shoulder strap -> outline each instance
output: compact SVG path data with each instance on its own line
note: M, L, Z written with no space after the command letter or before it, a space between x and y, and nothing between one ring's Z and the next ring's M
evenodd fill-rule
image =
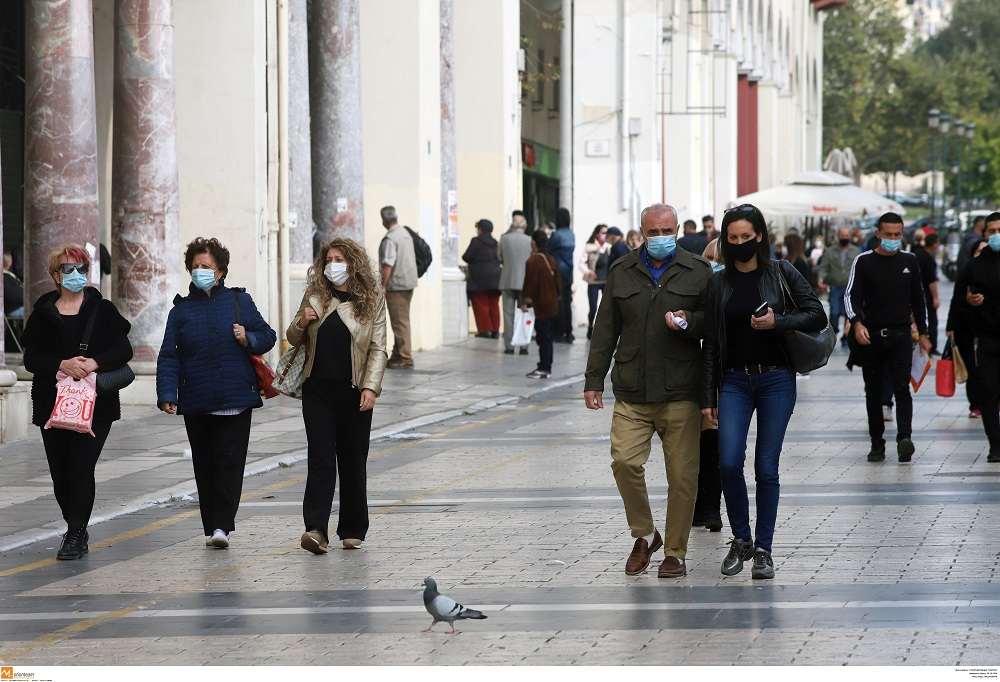
M551 275L555 275L552 269L548 259L545 254L537 251L534 255L542 257L545 264Z
M777 263L777 272L783 296L783 298L786 294L793 310L797 311L795 300L785 279L782 270L783 270L782 261L778 260Z
M86 355L89 347L89 342L97 316L100 302L98 301L93 312L88 320L84 333L79 346L81 353Z
M236 315L236 323L240 325L240 312L239 295L239 291L234 288L234 299Z

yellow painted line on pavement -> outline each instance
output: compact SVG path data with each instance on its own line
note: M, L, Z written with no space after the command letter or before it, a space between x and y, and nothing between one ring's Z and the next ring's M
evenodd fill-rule
M108 546L128 541L149 533L154 532L200 514L200 510L189 510L151 523L134 530L123 533L106 539L102 539L92 547L91 553L100 551ZM49 566L59 563L53 556L27 565L0 571L0 578L7 577ZM262 492L268 492L281 489L305 480L305 476L298 476L241 495L241 501L257 496Z

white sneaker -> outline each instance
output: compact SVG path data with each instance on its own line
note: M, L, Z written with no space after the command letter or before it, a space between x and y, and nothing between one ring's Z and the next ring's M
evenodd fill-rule
M883 421L889 422L893 421L893 417L892 408L887 405L883 405Z
M210 540L211 545L218 548L228 548L229 542L228 534L220 529L216 529L213 534Z

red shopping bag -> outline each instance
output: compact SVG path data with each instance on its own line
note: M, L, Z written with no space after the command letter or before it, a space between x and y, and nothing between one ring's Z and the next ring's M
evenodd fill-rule
M941 397L951 397L954 395L956 386L953 360L939 359L936 366L935 374L937 395Z
M92 429L92 425L97 394L96 383L96 374L92 372L82 379L78 380L67 375L61 371L57 371L57 395L52 414L43 428L58 428L89 434L96 437Z

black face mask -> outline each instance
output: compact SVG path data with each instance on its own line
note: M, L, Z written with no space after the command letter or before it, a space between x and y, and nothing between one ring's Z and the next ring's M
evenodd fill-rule
M755 239L751 239L741 244L733 244L727 241L722 243L724 253L732 257L736 260L744 263L748 262L754 258L758 251L759 242Z
M850 243L850 239L839 239L839 243L841 247L845 247L849 245Z

